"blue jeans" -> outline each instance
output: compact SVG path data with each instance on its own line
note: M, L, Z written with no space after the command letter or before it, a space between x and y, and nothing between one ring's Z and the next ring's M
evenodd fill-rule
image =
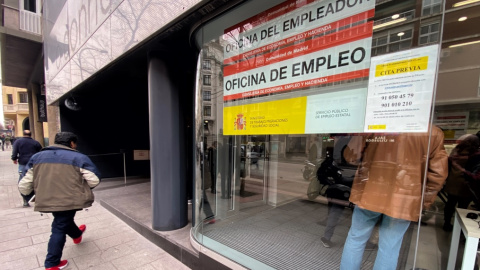
M20 181L22 177L22 173L24 172L25 168L26 165L24 165L18 164L19 180Z
M70 211L55 212L51 212L54 218L51 227L52 227L50 239L48 243L48 247L47 254L45 262L45 268L48 268L56 266L60 263L66 239L66 235L72 238L77 238L81 236L82 232L77 226L74 221L76 210L68 210Z
M323 237L330 241L334 233L335 228L345 208L344 206L335 204L336 203L329 203L328 206L328 214L327 223Z
M393 218L383 214L355 207L352 218L352 223L343 251L340 268L342 270L353 270L360 269L364 252L365 246L378 220L382 218L379 228L379 246L373 270L395 270L397 266L399 253L404 234L410 225L411 221Z

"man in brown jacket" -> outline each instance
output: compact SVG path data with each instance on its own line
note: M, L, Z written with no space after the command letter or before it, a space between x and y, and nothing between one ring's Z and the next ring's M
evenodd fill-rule
M18 184L19 190L23 195L28 195L35 191L35 211L52 214L53 218L45 263L45 270L57 270L65 268L68 264L68 260L61 260L67 235L73 239L74 244L81 244L82 236L86 229L86 224L77 226L74 220L76 212L91 206L94 201L94 196L92 189L100 183L100 174L97 168L87 156L77 151L77 136L70 132L60 132L55 135L55 144L44 148L38 153L32 156L26 165L23 177Z
M359 164L352 188L350 201L356 205L352 218L352 224L350 228L343 252L340 269L345 270L360 269L365 246L376 223L381 219L379 226L379 248L375 262L374 269L396 269L400 248L404 234L412 221L418 221L422 210L422 198L423 200L423 209L429 208L434 201L437 194L442 187L448 174L448 157L443 145L444 136L442 131L437 127L432 127L432 135L430 140L427 133L409 133L382 135L372 134L353 138L348 145L348 151L344 152L347 161ZM424 179L425 167L427 169L425 181Z

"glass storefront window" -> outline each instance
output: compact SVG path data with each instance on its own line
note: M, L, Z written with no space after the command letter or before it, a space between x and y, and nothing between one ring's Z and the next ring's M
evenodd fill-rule
M203 246L250 269L339 269L354 269L355 264L364 269L396 265L398 269L446 269L455 206L475 210L478 187L466 185L466 179L476 179L476 154L480 144L475 134L480 130L480 45L479 40L480 4L454 7L455 1L284 1L248 1L201 26L194 35L200 51L197 80L197 170L194 238ZM461 181L462 191L450 189ZM210 88L204 89L207 75ZM205 63L211 64L205 71Z

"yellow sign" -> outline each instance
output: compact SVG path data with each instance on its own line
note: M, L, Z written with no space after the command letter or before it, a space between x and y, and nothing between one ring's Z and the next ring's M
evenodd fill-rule
M453 139L455 136L455 130L443 130L444 135L445 139Z
M368 130L384 130L386 129L386 125L368 125Z
M428 66L428 56L423 56L425 57L421 57L409 59L377 65L375 71L375 77L385 76L399 74L412 72L424 70L427 70Z
M224 107L223 111L224 115L223 127L225 135L283 134L301 134L305 133L306 106L307 98L303 97L289 99L258 103L228 107Z

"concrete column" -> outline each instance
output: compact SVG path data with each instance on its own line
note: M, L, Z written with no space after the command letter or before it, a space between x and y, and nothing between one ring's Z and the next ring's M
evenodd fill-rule
M150 54L149 61L148 79L149 83L149 107L150 147L152 214L152 228L161 231L175 230L184 227L188 222L188 213L186 193L186 160L183 148L183 124L180 107L179 96L179 90L175 84L175 72L169 69L175 65L173 61L169 61L161 53Z
M29 105L30 103L29 109L30 127L32 134L32 138L33 138L39 142L42 146L46 146L44 144L44 137L43 122L39 122L38 109L38 103L37 96L40 92L40 87L38 84L34 84L32 83L28 92L29 100L30 100Z
M61 129L60 124L59 107L54 105L50 105L52 106L47 106L48 127L48 129L49 145L50 145L54 144L54 140L55 136Z

